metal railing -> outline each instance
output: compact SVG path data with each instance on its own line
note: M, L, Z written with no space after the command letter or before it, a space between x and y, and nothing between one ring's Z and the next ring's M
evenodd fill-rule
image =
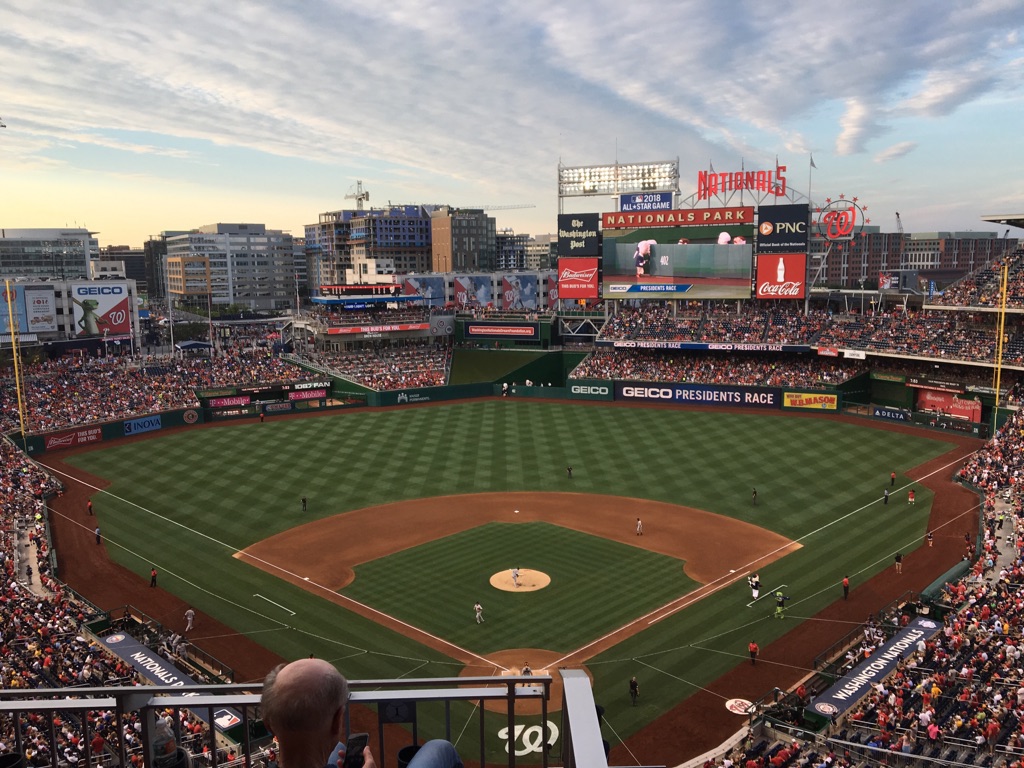
M163 688L150 686L60 689L0 689L0 739L16 757L33 753L31 764L65 768L69 763L64 750L74 749L75 763L91 768L138 765L154 766L152 751L156 715L172 712L177 745L190 747L194 765L266 768L265 750L271 739L263 728L260 708L260 685L244 685L200 685ZM551 734L548 715L552 678L548 676L469 677L350 681L351 706L346 708L345 733L349 732L352 707L366 707L377 718L376 738L370 737L380 768L388 768L388 757L397 753L395 723L407 726L413 745L427 738L443 738L456 744L464 760L473 758L486 765L490 745L492 765L496 741L484 731L489 712L504 720L508 730L503 729L508 768L516 766L516 741L525 715L516 716L517 704L539 703L541 766L547 768L552 755L559 754L565 767L608 768L590 681L583 670L558 670L564 686L560 734ZM477 728L461 718L453 719L453 705L470 704ZM466 755L458 742L474 730L477 743L467 739L476 755ZM181 728L183 712L195 723L193 734ZM420 706L427 717L417 718L416 708ZM125 734L137 734L130 743Z

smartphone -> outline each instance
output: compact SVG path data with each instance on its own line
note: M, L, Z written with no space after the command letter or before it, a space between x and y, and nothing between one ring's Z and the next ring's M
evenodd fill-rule
M368 743L368 733L351 733L346 744L345 758L343 764L343 768L362 768L364 761L363 752Z

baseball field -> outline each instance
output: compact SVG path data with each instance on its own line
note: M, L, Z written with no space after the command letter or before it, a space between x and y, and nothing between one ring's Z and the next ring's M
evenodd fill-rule
M476 401L195 428L42 460L70 484L58 511L58 544L76 553L62 559L63 577L105 608L146 599L150 567L159 570L159 592L173 595L153 618L180 630L186 603L210 619L191 635L200 648L265 648L264 656L235 662L243 679L260 679L270 660L317 654L354 679L499 674L528 662L535 671L570 665L588 670L612 741L642 763L666 762L663 751L642 752L648 735L695 693L723 703L733 696L754 697L802 676L811 658L776 666L765 652L757 679L730 691L708 688L747 660L747 643L755 639L762 648L826 620L832 634L856 627L867 613L820 618L842 595L839 583L848 574L855 588L891 568L894 555L918 549L930 524L932 478L944 481L978 442L849 419L493 398ZM964 501L935 534L941 542L961 540L976 509ZM119 563L124 584L96 583L87 566L101 556ZM487 729L488 754L502 761L504 719L494 715ZM549 579L540 589L509 586L512 567ZM786 619L772 619L774 591L788 595ZM642 687L638 707L631 706L626 683L636 674ZM759 572L763 598L754 602L745 577ZM475 750L475 728L452 736ZM888 505L881 500L892 470L898 474ZM94 498L96 521L84 515L84 496ZM111 604L115 586L136 597ZM92 543L92 527L100 524L104 544ZM526 761L540 755L517 741ZM522 724L536 724L536 712L523 712ZM906 503L909 487L917 489L917 504ZM483 605L483 623L475 621L475 602Z

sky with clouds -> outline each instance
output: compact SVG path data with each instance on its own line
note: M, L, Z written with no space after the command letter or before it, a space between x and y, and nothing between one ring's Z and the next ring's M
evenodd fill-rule
M883 231L895 231L897 210L907 231L997 229L980 221L981 215L1024 212L1024 40L1024 4L1019 0L873 0L836 4L750 0L514 0L387 1L303 0L155 3L95 0L54 3L8 0L0 10L0 196L0 227L86 226L99 232L100 243L139 245L152 234L217 222L261 222L297 235L323 211L355 207L346 197L361 179L374 207L394 203L448 203L454 205L533 205L529 208L493 211L498 227L534 234L556 231L557 167L679 159L682 196L694 193L699 170L773 169L776 161L788 167L789 185L822 204L826 197L857 196ZM565 212L614 210L610 197L567 200Z

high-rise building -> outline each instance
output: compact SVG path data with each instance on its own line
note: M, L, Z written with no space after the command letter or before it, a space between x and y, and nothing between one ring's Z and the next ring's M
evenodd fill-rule
M390 282L395 274L431 271L431 212L436 206L404 205L380 209L332 211L320 214L318 223L304 226L310 286L363 283Z
M89 230L76 228L54 229L9 229L0 229L0 277L40 278L61 280L88 279L90 275L90 261L99 257L98 241Z
M288 309L293 301L295 273L292 235L279 230L268 230L264 224L246 223L220 223L204 226L184 234L168 236L166 240L170 295L174 302L196 303L201 300L198 293L208 294L211 304L222 306L237 304L252 310ZM208 273L208 286L200 291L201 273ZM208 266L202 266L203 259L208 260Z
M526 269L526 248L530 236L526 234L517 234L511 229L504 229L496 234L495 244L496 256L495 269L501 271L505 270L514 271Z
M490 272L496 268L496 220L481 209L462 209L440 206L431 214L432 260L432 272Z
M551 268L555 263L557 243L557 235L551 234L541 234L529 237L525 247L526 269L537 270Z

